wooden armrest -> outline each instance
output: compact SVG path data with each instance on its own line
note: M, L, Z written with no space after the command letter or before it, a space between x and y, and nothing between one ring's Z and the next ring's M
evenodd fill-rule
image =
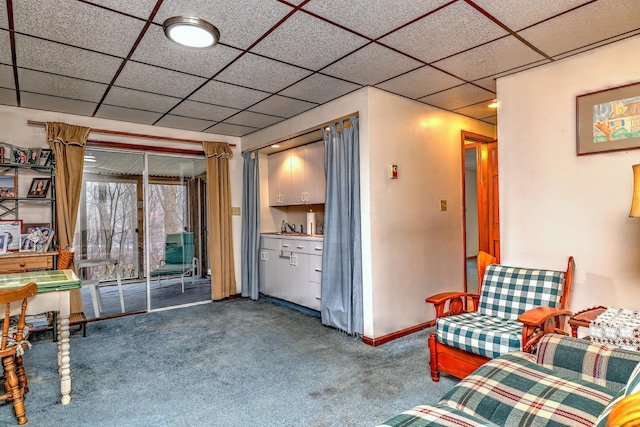
M459 292L447 292L438 294L429 297L424 300L428 303L441 304L451 299L463 297L478 297L478 295L469 293Z
M526 325L533 326L541 325L548 320L561 315L570 315L573 313L569 310L565 309L559 309L548 307L537 307L527 311L523 313L518 317L518 321Z

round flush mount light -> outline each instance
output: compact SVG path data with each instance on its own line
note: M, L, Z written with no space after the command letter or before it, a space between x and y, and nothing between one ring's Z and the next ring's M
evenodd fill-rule
M193 48L206 48L214 46L218 43L220 36L220 32L215 26L208 22L199 18L191 17L177 16L166 19L163 24L165 35L171 40L181 45Z

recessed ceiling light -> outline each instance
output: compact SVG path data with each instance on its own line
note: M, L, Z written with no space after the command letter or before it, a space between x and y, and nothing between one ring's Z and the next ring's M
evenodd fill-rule
M281 146L277 144L274 144L270 146L273 148L278 148Z
M169 39L181 45L193 48L206 48L214 46L218 43L220 36L220 32L215 26L208 22L199 18L191 17L177 16L166 19L163 24L164 32Z
M487 106L489 107L487 108L498 108L499 104L497 100L495 100Z

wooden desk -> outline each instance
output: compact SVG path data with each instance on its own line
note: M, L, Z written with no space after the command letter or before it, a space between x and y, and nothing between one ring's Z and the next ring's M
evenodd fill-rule
M37 269L53 269L53 257L59 253L56 251L48 251L46 252L12 252L0 255L0 270L9 271L25 271Z
M0 275L0 289L8 289L17 288L31 282L37 283L38 293L28 300L27 314L38 314L49 311L58 311L58 362L60 378L61 400L62 405L69 404L71 399L70 354L69 320L70 314L70 290L80 288L80 281L72 270L49 270L41 271ZM21 308L18 306L14 309L17 314Z
M591 322L596 319L598 315L602 314L607 308L600 306L591 308L578 312L574 315L569 318L568 322L571 328L572 337L577 338L578 327L589 327Z

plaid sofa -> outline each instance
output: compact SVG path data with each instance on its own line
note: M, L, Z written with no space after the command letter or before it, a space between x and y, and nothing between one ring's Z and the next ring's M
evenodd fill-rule
M627 395L640 391L640 353L608 348L584 340L553 334L543 336L536 354L517 352L505 354L483 365L452 388L435 406L417 406L387 421L378 427L475 426L605 426L607 417L615 404Z
M494 358L509 352L522 350L522 324L518 322L518 316L530 309L541 306L560 308L560 300L564 290L565 273L560 271L519 268L493 264L486 267L477 311L453 316L441 317L436 320L437 339L441 343L489 358Z

